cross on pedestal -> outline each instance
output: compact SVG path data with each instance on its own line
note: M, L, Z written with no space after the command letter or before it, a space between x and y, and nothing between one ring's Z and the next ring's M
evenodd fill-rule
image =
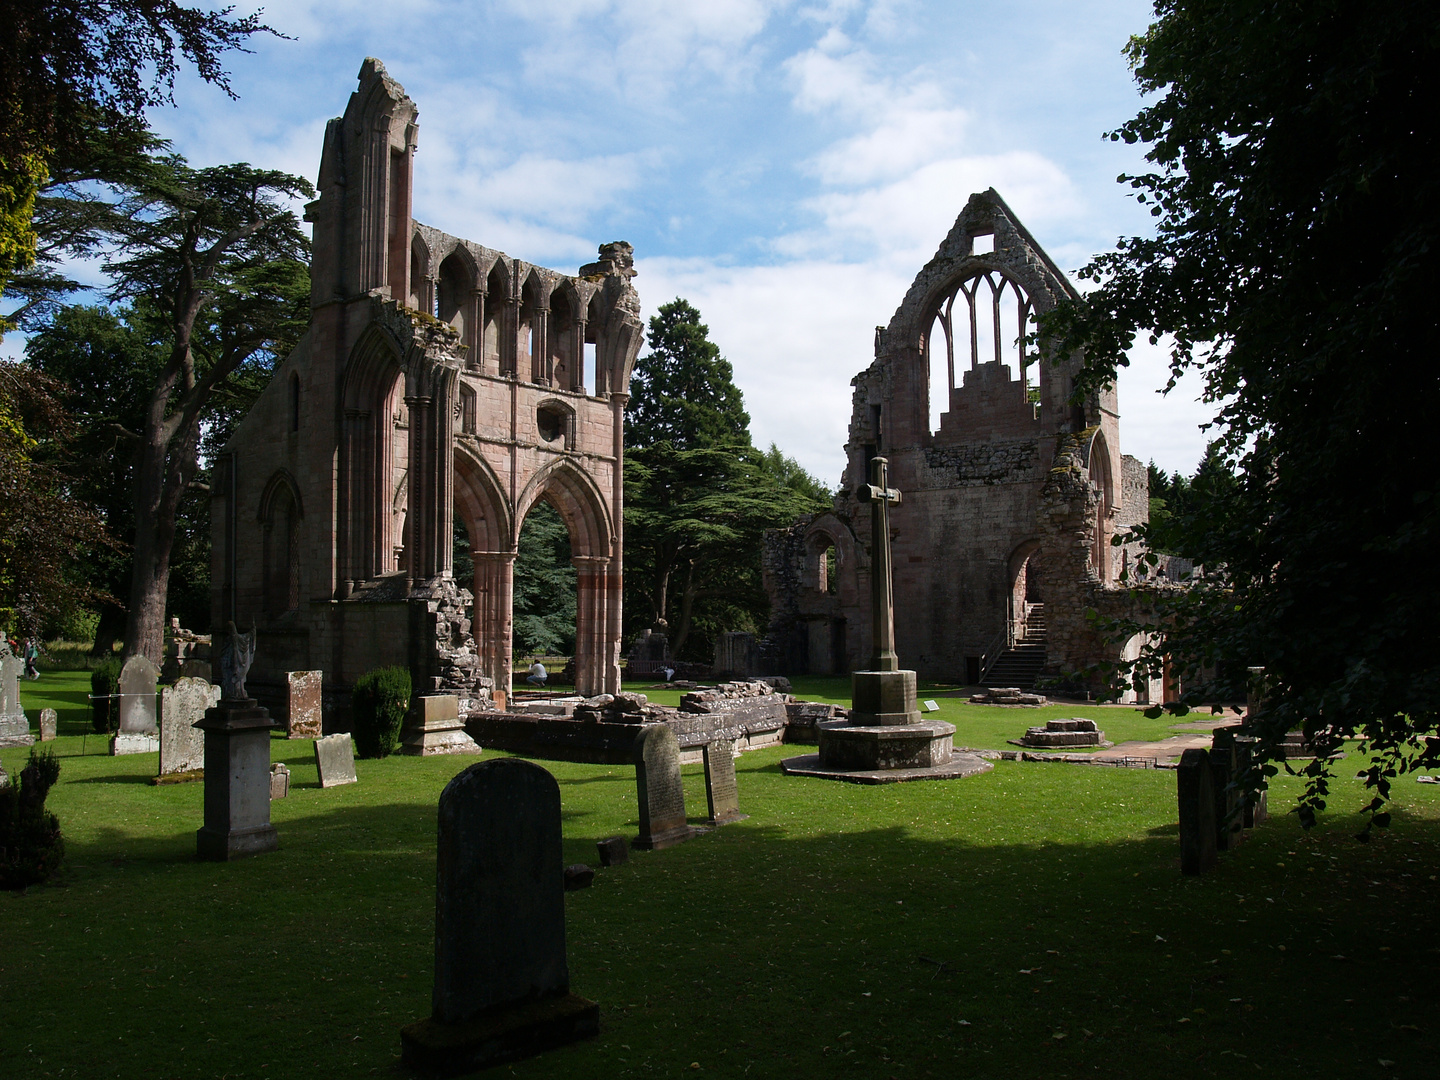
M871 671L899 671L898 658L894 648L894 622L891 550L888 523L888 507L901 503L901 491L888 487L888 460L878 456L871 459L869 465L870 483L858 488L858 500L871 503L872 533L872 573L871 578L873 637L875 651Z

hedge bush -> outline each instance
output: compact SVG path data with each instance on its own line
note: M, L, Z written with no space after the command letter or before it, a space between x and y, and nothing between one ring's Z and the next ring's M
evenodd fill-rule
M91 717L93 730L98 733L109 732L118 722L119 716L118 703L111 695L118 693L118 682L121 670L121 665L118 657L112 657L101 663L91 675L92 710Z
M19 890L46 880L59 866L64 854L64 844L57 817L44 809L45 798L59 775L60 767L53 753L47 749L38 752L32 747L28 764L21 770L18 780L0 789L0 889Z
M358 755L365 758L379 758L389 755L398 748L400 731L409 707L412 689L411 677L408 669L397 665L368 672L356 682L352 697L353 729L352 733Z

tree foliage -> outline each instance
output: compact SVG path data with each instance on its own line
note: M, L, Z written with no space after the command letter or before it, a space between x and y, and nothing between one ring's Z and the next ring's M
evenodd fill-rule
M0 173L0 290L13 270L29 267L35 255L37 230L31 216L34 200L55 160L84 154L100 128L122 137L142 132L144 109L173 101L173 83L182 62L191 65L199 76L233 96L221 58L226 52L240 50L254 33L276 33L262 22L258 13L234 18L232 6L213 11L184 7L172 0L0 0Z
M513 578L513 655L571 655L576 638L577 575L571 560L571 547L567 526L553 506L543 500L532 507L523 524L519 538Z
M1188 677L1186 697L1244 698L1248 666L1264 666L1262 757L1273 758L1276 736L1302 726L1322 750L1359 735L1375 755L1367 773L1379 815L1392 777L1411 766L1415 735L1436 730L1440 667L1431 623L1440 598L1440 474L1427 466L1440 389L1435 373L1440 254L1440 25L1433 4L1406 0L1384 5L1328 0L1258 5L1226 0L1157 0L1156 22L1127 48L1146 106L1110 138L1145 144L1152 171L1124 178L1155 217L1154 236L1128 238L1081 272L1099 286L1081 302L1063 306L1042 326L1064 348L1085 347L1088 367L1080 392L1113 378L1137 332L1171 340L1171 371L1199 370L1215 414L1216 454L1236 475L1232 488L1197 494L1198 508L1174 546L1216 572L1184 595L1159 596L1156 611L1167 637L1140 660L1154 671L1166 649ZM1325 805L1328 767L1319 759L1309 768L1304 817Z
M650 322L650 353L637 361L627 416L626 497L626 611L629 632L660 625L669 632L672 655L708 661L716 635L727 630L764 630L768 605L759 571L763 532L829 503L823 486L773 446L767 455L751 446L749 420L730 365L711 341L697 311L684 299L664 304Z
M104 593L89 583L80 569L83 560L105 553L113 543L99 515L81 500L56 462L64 457L74 426L59 400L64 388L55 380L24 365L0 361L0 624L26 634L38 634L47 624L62 619L77 607L100 599Z

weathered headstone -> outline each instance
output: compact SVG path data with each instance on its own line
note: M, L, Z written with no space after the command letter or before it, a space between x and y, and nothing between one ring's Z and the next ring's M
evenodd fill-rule
M440 796L438 817L435 966L431 1016L401 1029L402 1059L410 1066L431 1074L454 1075L521 1058L598 1033L598 1005L570 993L565 940L560 791L555 779L540 766L520 759L499 759L475 764L455 777Z
M271 765L270 782L270 800L287 798L290 780L290 771L287 765L278 762Z
M118 683L119 705L119 729L111 741L111 755L153 752L159 749L158 737L156 687L160 671L144 654L137 654L127 660L120 673Z
M348 732L315 739L314 747L320 786L326 788L357 782L352 737Z
M34 739L19 700L19 681L23 668L23 662L11 653L7 642L0 635L0 747L9 747L33 745Z
M628 848L623 836L615 836L597 841L597 846L600 862L603 867L609 867L622 865L628 862Z
M38 739L42 742L52 741L57 737L58 715L54 708L43 708L40 714L39 720L40 734Z
M219 703L220 689L200 679L182 677L172 686L163 688L160 695L159 776L202 770L204 766L204 731L194 726L203 718L206 711Z
M1207 751L1197 748L1185 750L1177 769L1181 872L1187 875L1198 875L1213 869L1217 861L1215 803L1212 772Z
M1239 772L1239 762L1233 728L1218 728L1212 734L1212 746L1209 756L1211 770L1217 833L1217 851L1227 851L1239 845L1244 837L1240 794L1232 784Z
M322 736L322 670L287 672L287 739L314 739Z
M681 843L692 837L693 831L686 822L678 743L675 733L663 723L644 726L635 741L634 754L639 810L639 833L630 846L642 850L658 850Z
M574 891L592 886L595 875L595 869L585 864L573 864L565 867L564 872L564 883L565 891Z
M743 820L748 816L739 813L738 800L738 789L735 770L733 742L726 740L717 740L704 746L703 755L709 816L709 824L717 826Z

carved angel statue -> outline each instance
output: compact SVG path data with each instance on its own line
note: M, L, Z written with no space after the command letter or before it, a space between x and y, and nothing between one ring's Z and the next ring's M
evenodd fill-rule
M249 633L240 633L233 621L228 623L218 659L223 699L235 701L247 699L245 680L253 659L255 649L256 633L254 625Z

